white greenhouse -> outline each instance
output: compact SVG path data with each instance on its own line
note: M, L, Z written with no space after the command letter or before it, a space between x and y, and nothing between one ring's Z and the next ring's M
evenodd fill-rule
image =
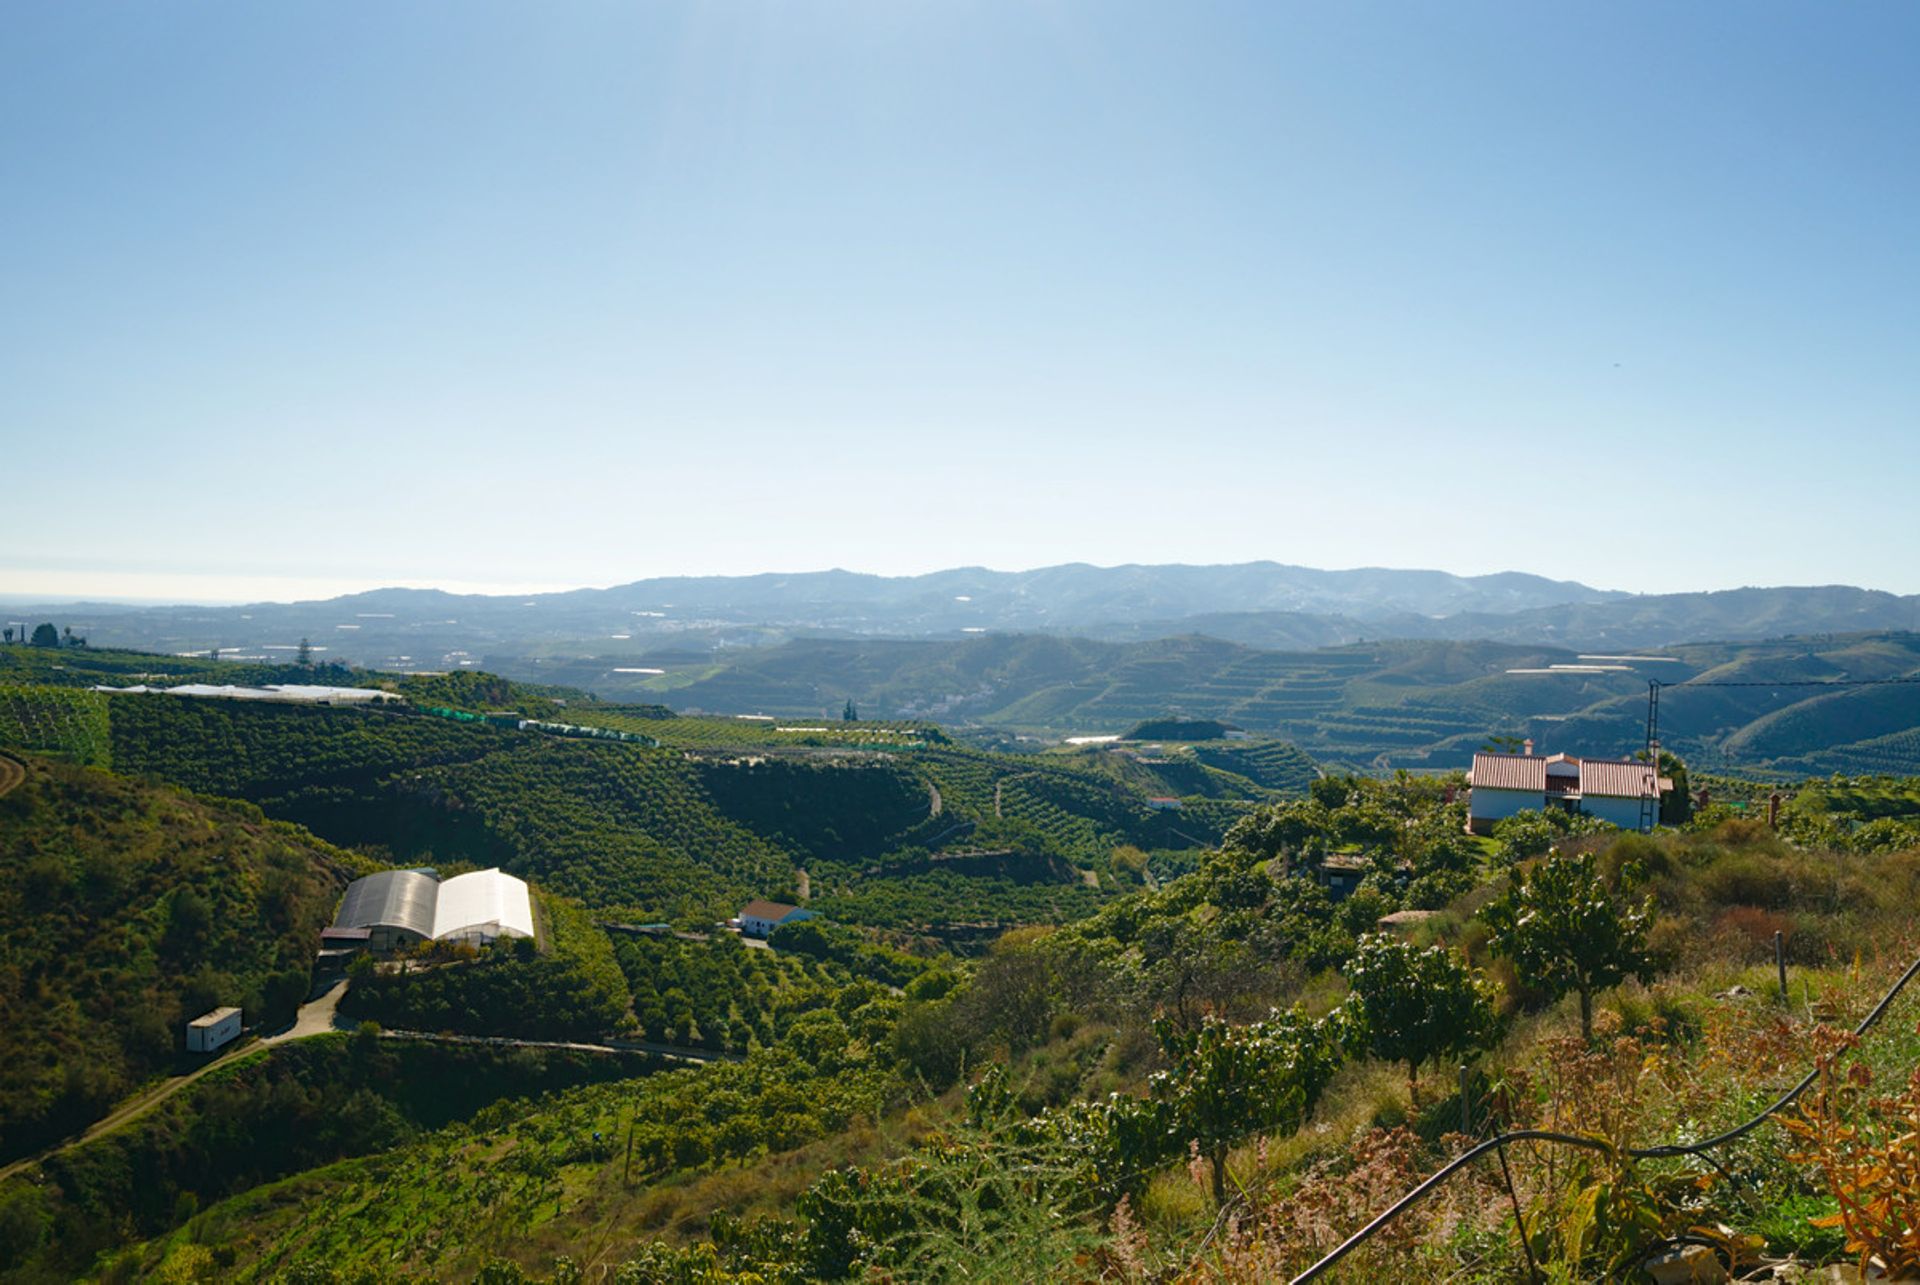
M495 869L467 873L441 882L430 870L388 870L366 876L348 885L329 933L337 937L364 931L369 949L385 950L420 940L452 940L484 945L502 937L535 937L529 887L523 880Z

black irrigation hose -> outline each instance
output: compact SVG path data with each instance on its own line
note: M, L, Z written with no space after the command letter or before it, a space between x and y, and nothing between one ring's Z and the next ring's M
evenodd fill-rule
M1408 1193L1308 1269L1293 1278L1290 1285L1304 1285L1320 1276L1420 1199L1476 1159L1513 1141L1543 1141L1601 1151L1609 1150L1608 1145L1596 1138L1529 1129L1499 1134L1457 1157ZM1820 1069L1816 1066L1795 1086L1747 1122L1701 1142L1629 1150L1626 1154L1635 1159L1659 1159L1701 1154L1742 1137L1769 1118L1791 1105L1816 1080ZM1900 992L1920 971L1920 958L1916 959L1853 1030L1855 1037L1862 1036L1877 1023Z
M1819 1073L1817 1065L1796 1085L1752 1119L1721 1134L1695 1144L1671 1144L1659 1147L1632 1150L1628 1153L1635 1158L1669 1158L1705 1152L1742 1137L1767 1119L1789 1106L1813 1084ZM1900 992L1916 974L1920 974L1920 959L1916 959L1875 1006L1853 1030L1854 1037L1862 1036L1877 1022Z
M1334 1265L1348 1253L1373 1235L1399 1214L1474 1160L1511 1142L1526 1141L1546 1141L1599 1151L1609 1150L1607 1144L1596 1138L1542 1130L1524 1129L1500 1134L1479 1144L1455 1159L1424 1181L1315 1264L1294 1278L1291 1285L1300 1285L1314 1279Z

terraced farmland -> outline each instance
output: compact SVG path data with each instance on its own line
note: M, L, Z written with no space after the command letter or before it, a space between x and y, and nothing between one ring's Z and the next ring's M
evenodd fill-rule
M34 685L0 687L0 745L62 757L81 764L106 767L111 763L111 738L106 695L74 687Z
M694 749L813 747L900 749L945 742L946 737L937 727L915 722L862 720L855 722L799 717L759 718L676 715L652 706L591 705L569 707L564 718L572 723L640 734L654 738L664 747Z
M1293 744L1283 740L1199 743L1189 747L1192 754L1206 766L1235 773L1262 788L1290 796L1303 795L1318 774L1313 759Z

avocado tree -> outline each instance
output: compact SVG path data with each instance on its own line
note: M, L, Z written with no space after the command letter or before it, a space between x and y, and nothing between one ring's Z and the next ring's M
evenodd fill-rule
M1212 1193L1218 1205L1224 1202L1227 1153L1233 1144L1257 1131L1295 1132L1304 1122L1341 1060L1331 1024L1308 1018L1303 1010L1275 1011L1267 1020L1239 1027L1209 1016L1196 1027L1182 1031L1166 1021L1156 1023L1156 1032L1173 1066L1151 1077L1146 1109L1164 1129L1158 1136L1182 1149L1195 1146L1210 1164Z
M1566 832L1562 814L1558 817L1540 810L1524 810L1495 822L1491 832L1499 860L1510 865L1545 855Z
M1592 1038L1592 995L1631 977L1649 978L1653 961L1646 944L1653 918L1652 897L1630 904L1625 898L1644 876L1636 862L1622 865L1616 884L1610 887L1591 852L1574 855L1553 853L1529 868L1518 868L1506 893L1483 910L1481 916L1492 932L1488 943L1495 954L1511 959L1521 979L1559 998L1570 991L1579 994L1582 1037Z
M1423 950L1388 933L1369 933L1360 938L1354 955L1343 970L1352 990L1342 1009L1349 1048L1383 1059L1407 1064L1411 1099L1418 1105L1418 1074L1421 1064L1486 1046L1497 1029L1492 984L1458 952L1438 945Z
M1259 809L1236 822L1228 831L1223 840L1224 847L1248 853L1260 859L1280 858L1282 873L1291 873L1296 857L1301 865L1316 866L1328 849L1333 830L1332 814L1318 802L1302 801Z

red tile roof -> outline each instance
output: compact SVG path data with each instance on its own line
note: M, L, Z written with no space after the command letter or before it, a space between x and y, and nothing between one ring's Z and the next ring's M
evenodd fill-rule
M1546 760L1536 756L1501 754L1481 752L1475 755L1468 779L1471 786L1482 788L1517 790L1545 793L1546 785Z
M1638 798L1659 794L1659 786L1647 764L1629 760L1606 760L1584 759L1580 765L1580 788L1583 796Z
M741 910L739 918L743 919L750 918L761 919L776 923L798 909L791 905L763 900L755 900L750 902Z

